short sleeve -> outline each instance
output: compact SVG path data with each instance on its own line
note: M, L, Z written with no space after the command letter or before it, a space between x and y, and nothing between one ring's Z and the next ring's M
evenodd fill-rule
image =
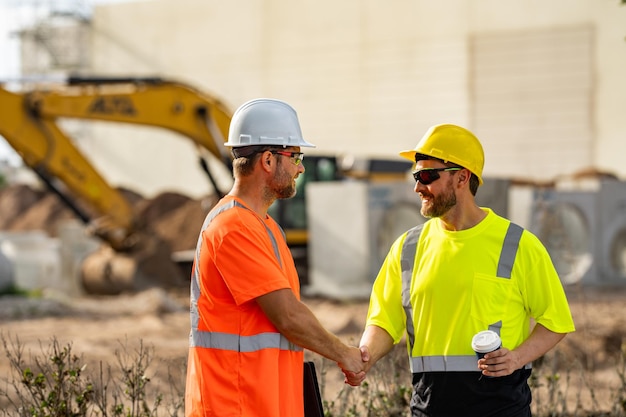
M402 303L402 291L400 257L401 250L405 235L401 235L394 243L390 249L376 278L372 289L366 325L374 325L386 330L393 339L394 343L398 343L405 333L406 318Z
M253 218L236 228L231 228L228 233L221 237L220 241L215 248L215 263L235 301L239 305L275 290L291 287L289 281L281 267L273 249L267 230L257 219Z

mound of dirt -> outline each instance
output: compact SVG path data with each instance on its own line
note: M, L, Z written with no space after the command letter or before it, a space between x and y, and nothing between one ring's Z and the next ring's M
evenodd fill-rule
M151 199L138 202L135 206L139 218L147 224L152 231L169 244L172 251L183 251L195 248L200 228L209 209L215 205L218 200L216 196L210 196L204 199L197 200L175 192L165 192Z
M140 218L148 224L151 224L166 215L176 210L192 199L187 196L173 192L165 192L151 199L140 201L135 204L135 208Z
M45 193L41 191L35 190L26 185L16 185L0 189L0 230L10 230L13 222L22 217L25 211L31 207L35 206L39 200L43 197Z
M174 209L163 214L151 222L153 230L166 241L168 242L173 251L181 251L195 248L198 238L200 228L206 216L208 208L213 207L218 201L217 197L209 197L203 201L190 199Z
M24 210L15 214L8 229L12 231L35 230L44 230L51 236L56 236L59 221L75 218L73 212L62 203L56 195L49 193L43 193L42 197L36 201ZM19 199L19 195L14 196ZM1 217L5 213L0 213Z
M217 202L217 198L213 196L198 200L189 197L175 192L165 192L150 199L146 199L136 192L126 189L118 189L134 208L138 219L150 230L156 233L175 251L194 249L197 241L198 233L208 210ZM27 185L19 184L4 188L0 190L0 230L11 231L19 231L42 230L52 237L58 237L59 222L69 219L80 219L56 194L48 191L35 189ZM83 211L90 213L88 208L78 207Z

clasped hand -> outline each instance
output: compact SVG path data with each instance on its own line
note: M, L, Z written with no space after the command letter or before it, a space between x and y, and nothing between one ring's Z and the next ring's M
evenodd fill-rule
M369 362L370 358L369 351L365 345L359 348L351 348L350 357L349 361L339 364L345 377L344 382L352 386L358 386L365 380L366 374L369 370L371 366Z

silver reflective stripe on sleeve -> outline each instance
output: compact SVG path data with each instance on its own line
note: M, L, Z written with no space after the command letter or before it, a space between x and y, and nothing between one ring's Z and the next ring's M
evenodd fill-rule
M202 233L215 217L227 210L236 207L249 209L236 201L230 201L211 212L204 221L198 240L193 271L191 281L190 314L191 320L190 347L197 347L226 350L241 352L252 352L272 348L293 351L302 351L302 348L292 343L280 333L264 333L248 336L218 332L210 332L198 330L199 314L197 302L200 296L200 288L198 280L199 274L199 262ZM270 228L263 222L271 241L277 261L282 264L277 241Z
M413 311L410 298L410 293L417 248L423 225L419 225L409 230L406 235L401 252L402 286L402 302L406 317L407 342L409 346L409 352L412 352L415 344L415 335L413 319ZM475 355L459 356L434 356L410 357L411 372L444 372L477 371ZM497 276L506 279L510 279L513 266L523 231L522 227L510 222L504 241L497 268ZM488 326L499 334L503 322L500 321ZM525 368L530 369L532 364L526 364Z

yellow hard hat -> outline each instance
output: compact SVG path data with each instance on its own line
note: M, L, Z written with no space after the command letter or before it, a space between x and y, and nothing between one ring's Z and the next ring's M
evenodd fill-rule
M473 133L466 129L452 124L440 124L431 127L420 140L414 149L400 152L400 156L414 162L416 153L422 154L459 165L467 169L478 177L480 185L483 185L482 174L484 163L484 154L482 146L480 142Z

